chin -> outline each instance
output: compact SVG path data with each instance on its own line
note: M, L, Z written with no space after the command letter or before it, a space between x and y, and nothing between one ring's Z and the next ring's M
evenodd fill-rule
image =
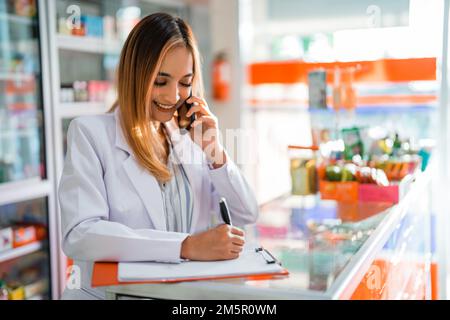
M169 122L173 117L175 112L167 113L158 112L154 113L154 120L161 122Z

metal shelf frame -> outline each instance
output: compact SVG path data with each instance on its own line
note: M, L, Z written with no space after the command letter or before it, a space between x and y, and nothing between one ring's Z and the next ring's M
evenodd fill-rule
M44 245L42 241L37 241L23 246L11 249L5 251L0 253L0 263L17 258L36 252L40 250L44 247Z
M107 112L110 107L104 103L100 102L76 102L72 103L60 103L58 110L58 117L62 119L73 118L78 116L99 114Z
M120 52L121 44L119 41L109 41L104 39L92 37L83 36L79 36L63 35L58 34L56 38L58 48L63 50L67 50L83 52L95 53L100 54L115 53Z
M59 296L59 265L58 258L60 249L59 230L59 221L55 210L56 198L55 186L54 181L55 164L53 147L54 143L53 137L54 131L53 127L52 106L51 101L49 57L48 46L48 26L47 22L48 18L47 1L43 0L37 0L38 18L38 31L41 68L40 76L42 83L42 96L43 112L44 132L45 166L46 178L42 179L39 177L5 183L0 184L0 205L13 203L41 198L47 198L47 203L49 256L50 258L50 278L52 298L57 299ZM40 250L44 247L42 242L37 242L25 246L9 250L0 254L0 262L19 257ZM36 75L31 75L11 73L1 73L0 79L26 80ZM18 23L31 24L35 22L34 20L29 18L2 14L0 18L4 18Z

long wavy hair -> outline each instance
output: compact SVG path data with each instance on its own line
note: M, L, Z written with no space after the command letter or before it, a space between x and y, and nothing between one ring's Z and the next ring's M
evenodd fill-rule
M164 13L154 13L142 19L129 34L121 52L117 73L117 90L118 96L110 111L120 108L121 118L121 125L125 137L139 164L147 170L160 182L166 182L172 177L162 156L167 154L166 147L159 137L160 133L152 128L151 107L151 100L153 85L164 58L168 51L177 46L182 46L189 50L193 58L193 69L192 94L201 97L203 96L203 83L201 74L200 57L198 50L197 42L189 25L180 18Z

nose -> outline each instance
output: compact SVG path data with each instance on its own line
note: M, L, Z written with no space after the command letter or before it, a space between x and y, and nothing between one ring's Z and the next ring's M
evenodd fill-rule
M162 98L160 102L166 104L175 104L179 101L180 97L179 90L176 85L174 88L168 88L168 90L160 97Z

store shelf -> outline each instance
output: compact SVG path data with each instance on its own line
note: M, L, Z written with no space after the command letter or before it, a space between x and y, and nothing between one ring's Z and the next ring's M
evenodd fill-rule
M19 73L1 73L0 71L0 81L5 80L24 81L29 81L34 79L35 75L31 74Z
M43 180L39 177L24 180L4 183L0 184L0 205L28 200L35 199L41 197L47 196L51 193L52 187L50 181L46 180Z
M57 35L57 45L59 49L68 50L101 54L109 53L114 54L119 54L121 49L121 44L117 41L112 41L106 40L99 38L80 36L61 35Z
M27 300L46 300L45 296L41 294L40 295L36 295L26 299Z
M5 20L12 23L24 25L31 25L36 23L36 22L33 17L28 17L16 15L12 14L0 13L0 20Z
M75 102L73 103L61 103L58 109L58 113L61 118L71 118L79 116L88 115L92 115L101 114L107 112L110 107L105 104L106 103L100 102Z
M27 255L38 251L42 249L44 246L42 241L38 241L40 242L35 242L24 246L8 250L0 253L0 263Z
M367 114L384 112L387 113L421 112L429 112L438 110L436 104L387 104L385 105L359 105L354 109L357 114ZM336 112L331 108L323 109L312 109L311 111L307 105L303 104L277 102L269 103L260 103L248 102L248 111L252 112L271 111L301 112L319 114L331 114ZM341 112L345 112L346 110L342 108Z
M411 58L409 59L384 59L372 61L334 62L312 63L301 61L274 61L253 63L248 66L249 82L252 85L269 84L284 84L307 83L308 72L319 69L330 70L334 70L336 67L341 69L352 68L357 68L354 75L355 81L359 83L395 82L422 81L436 81L436 58ZM334 81L332 72L328 72L327 81L330 85Z

